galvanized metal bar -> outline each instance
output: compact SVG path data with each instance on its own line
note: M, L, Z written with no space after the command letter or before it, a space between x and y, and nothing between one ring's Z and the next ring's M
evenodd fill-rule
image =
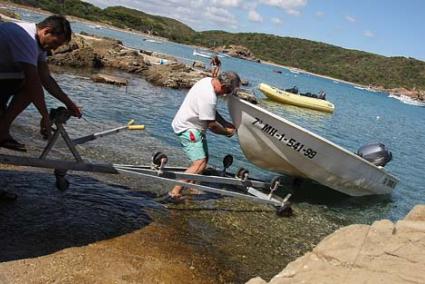
M124 168L142 169L153 169L152 166L141 165L123 164L114 164L114 166ZM164 167L163 169L167 171L184 171L188 168L186 167Z
M252 180L249 179L245 181L235 178L224 177L216 176L208 176L196 174L185 173L183 172L169 171L165 168L162 172L161 176L172 179L185 179L203 182L217 183L235 185L249 187L267 188L268 184L264 182ZM120 165L113 164L117 169L121 169L130 170L136 172L154 175L158 175L158 171L153 169L148 168L132 167L131 166L127 167Z
M56 129L54 132L53 136L51 138L48 142L42 153L39 158L41 159L45 159L46 158L48 154L51 150L56 142L58 138L60 133L59 134L59 129Z
M112 134L117 133L124 129L128 129L128 125L123 126L119 127L113 129L107 130L100 132L94 133L89 135L74 139L71 141L75 144L73 145L81 144L94 140L98 138L106 136Z
M228 196L235 197L255 202L266 204L270 204L276 206L282 206L282 201L275 198L267 199L260 198L255 196L245 194L231 191L222 189L214 188L197 184L190 183L165 177L154 175L150 173L139 172L121 168L117 168L118 172L121 172L134 175L139 175L149 177L179 185L197 189L203 191Z
M9 164L20 166L26 166L44 168L49 168L61 170L85 171L90 172L97 172L114 174L118 174L118 170L114 168L112 164L95 164L62 160L55 160L43 159L28 157L5 155L0 154L0 163Z
M83 161L79 153L75 147L71 139L64 128L62 124L58 123L57 122L58 131L59 129L60 133L68 147L71 152L76 160L79 162L83 162Z

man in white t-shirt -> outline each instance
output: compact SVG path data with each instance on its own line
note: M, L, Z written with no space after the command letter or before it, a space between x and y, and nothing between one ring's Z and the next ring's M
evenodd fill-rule
M234 72L223 72L216 78L212 78L208 77L200 80L189 90L180 108L174 118L172 124L172 128L179 138L180 141L186 154L192 162L191 166L186 171L186 173L200 174L205 170L208 160L208 149L206 137L207 128L216 134L232 137L236 131L234 125L226 121L216 110L217 96L222 96L234 92L240 85L241 81L238 75ZM170 202L177 202L181 201L183 187L178 185L172 189L167 198Z
M17 116L31 103L35 105L42 117L42 126L48 138L51 134L51 126L44 96L43 87L52 95L66 105L73 116L82 117L79 108L62 90L51 76L46 60L46 53L57 48L65 43L70 41L72 32L69 23L64 16L54 15L37 24L31 23L15 23L9 22L0 24L0 147L21 151L26 151L25 146L14 139L10 134L10 126ZM8 105L10 96L14 97Z

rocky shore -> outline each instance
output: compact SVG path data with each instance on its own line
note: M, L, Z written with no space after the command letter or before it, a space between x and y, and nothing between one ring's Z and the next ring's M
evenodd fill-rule
M351 225L338 230L324 239L310 252L288 264L284 270L267 282L260 278L252 279L247 283L251 284L322 283L347 283L425 283L425 257L425 205L416 205L404 219L394 223L388 220L377 221L370 225Z
M243 46L239 45L231 45L227 46L223 46L213 49L214 52L227 54L228 55L232 57L238 58L246 60L260 62L260 60L256 58L254 54L247 48Z
M82 68L94 68L100 70L105 67L115 68L130 73L139 74L154 85L179 89L182 88L190 88L195 82L204 77L210 75L206 71L195 69L179 62L174 58L170 56L153 52L148 52L141 50L137 50L126 47L119 41L107 38L101 38L85 34L74 34L70 43L57 49L48 60L49 64Z

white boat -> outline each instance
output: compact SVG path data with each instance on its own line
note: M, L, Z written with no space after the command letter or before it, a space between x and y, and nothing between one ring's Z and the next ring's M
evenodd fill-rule
M365 90L371 92L376 92L378 91L374 89L369 86L370 87L364 87L356 85L354 85L354 88L361 90Z
M193 56L198 56L206 58L212 58L213 56L212 54L198 51L196 50L193 51Z
M297 74L301 73L299 72L301 71L295 68L288 68L288 70L292 73Z
M156 40L150 39L144 39L144 41L154 43L161 44L162 42Z
M352 196L358 196L391 193L398 183L398 179L385 171L382 167L377 166L355 154L287 120L235 96L229 96L229 111L238 134L240 145L246 158L254 164L264 169L279 173L313 180L330 188Z

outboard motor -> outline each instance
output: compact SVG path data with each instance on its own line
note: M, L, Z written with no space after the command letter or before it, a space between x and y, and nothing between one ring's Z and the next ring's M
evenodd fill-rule
M380 143L375 143L373 144L368 144L363 146L358 149L357 154L359 156L372 163L377 166L384 167L388 162L392 160L392 153L388 150L384 144Z
M289 92L294 94L298 94L298 92L299 92L297 87L295 85L293 88L285 89L286 92Z

